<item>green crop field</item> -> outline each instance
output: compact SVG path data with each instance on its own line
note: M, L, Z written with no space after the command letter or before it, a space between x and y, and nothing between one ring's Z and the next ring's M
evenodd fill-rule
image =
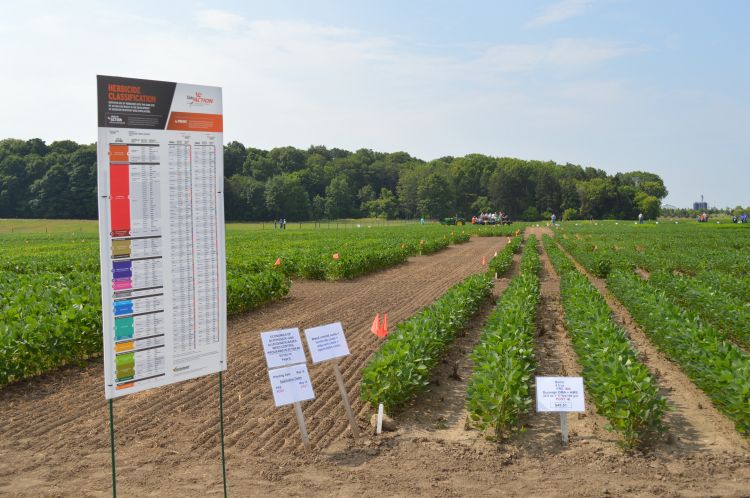
M587 269L598 276L606 279L607 286L626 307L654 344L669 358L680 366L692 381L710 397L716 407L731 419L742 434L750 432L750 302L748 271L750 267L750 226L742 224L700 224L693 222L638 224L616 222L594 223L569 223L560 229L555 239Z
M101 352L101 313L97 222L92 221L2 220L0 224L0 385L66 364L78 362ZM471 235L509 235L519 227L489 227L425 225L362 220L358 222L344 221L321 224L291 225L285 230L274 229L268 224L231 224L227 226L227 306L229 315L249 310L266 302L282 298L289 292L291 278L335 280L354 277L404 262L409 256L432 253L454 243L466 242Z

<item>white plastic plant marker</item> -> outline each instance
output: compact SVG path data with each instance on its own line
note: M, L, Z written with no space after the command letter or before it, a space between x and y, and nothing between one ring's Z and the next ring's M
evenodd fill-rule
M378 407L376 430L377 435L382 433L382 426L384 410L384 406L381 402Z

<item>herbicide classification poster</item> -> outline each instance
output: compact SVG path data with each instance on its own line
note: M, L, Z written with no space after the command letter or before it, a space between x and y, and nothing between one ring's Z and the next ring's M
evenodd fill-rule
M223 196L223 124L221 88L178 83L105 76L97 76L98 112L98 185L105 386L107 399L226 370L226 292Z

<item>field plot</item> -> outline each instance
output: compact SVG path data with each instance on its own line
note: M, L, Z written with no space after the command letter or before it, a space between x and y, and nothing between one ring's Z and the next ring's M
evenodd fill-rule
M710 397L714 405L734 422L738 431L745 434L750 433L750 358L747 353L750 318L748 295L741 299L721 290L737 284L736 274L744 275L750 266L750 256L744 253L750 241L750 232L742 226L736 227L729 225L715 227L655 225L616 225L610 224L569 227L560 239L564 246L594 273L607 278L607 285L644 329L651 341L673 361L679 364L692 381Z
M78 362L101 352L101 324L98 237L90 231L92 222L48 222L45 226L54 228L54 233L28 233L24 231L0 234L0 385L63 365ZM230 225L227 234L227 300L229 316L281 298L289 293L290 278L335 280L353 277L402 263L412 255L433 253L450 245L467 241L471 233L510 234L515 228L449 227L411 224L388 227L367 227L340 229L257 230L251 225ZM40 229L32 223L29 229Z
M479 237L374 273L343 280L294 280L287 298L232 317L229 324L229 362L224 392L229 493L234 496L622 496L744 496L750 487L750 451L731 414L716 408L694 379L672 361L632 303L618 300L605 289L606 281L593 274L629 275L646 284L625 259L593 264L603 260L580 252L575 243L590 235L611 246L634 237L617 234L622 225L577 227L554 230L555 240L565 246L554 258L576 255L590 272L576 277L556 272L543 245L527 238L553 234L553 229L529 227L521 249L515 240L506 253L507 237ZM100 360L90 360L85 368L65 368L0 389L0 494L27 496L107 495L110 483L106 404L102 395ZM115 403L119 490L123 495L194 496L221 495L216 378L204 378L122 398ZM292 408L274 408L258 333L291 326L307 327L342 320L352 353L340 365L364 438L353 442L330 368L310 367L317 399L303 404L313 448L308 454L303 450ZM628 430L612 431L606 427L619 416L616 404L599 403L587 392L587 412L570 418L571 445L561 446L557 416L537 413L529 403L530 375L590 375L606 371L620 356L632 365L633 377L653 400L655 388L666 404L662 430L640 451L622 449ZM369 330L373 316L385 312L402 335L414 330L426 339L431 316L457 324L447 341L436 335L437 360L430 359L431 374L415 379L420 386L392 411L397 430L374 436L368 423L374 408L360 399L364 368L383 344ZM482 303L470 320L462 312L485 294L468 291L491 276L501 268L489 301ZM508 378L517 381L510 392L495 389L497 368L480 365L507 365ZM602 345L620 353L585 361L587 353ZM597 323L605 336L588 337L583 322ZM506 415L492 420L493 403L498 400L507 407ZM611 381L605 374L595 396L606 398ZM486 421L487 432L471 419L472 411ZM460 229L442 227L437 239ZM476 404L467 406L468 393L473 393ZM410 240L425 240L419 233Z

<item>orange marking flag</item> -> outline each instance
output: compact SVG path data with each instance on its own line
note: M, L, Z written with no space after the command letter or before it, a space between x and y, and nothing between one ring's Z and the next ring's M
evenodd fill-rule
M371 326L371 332L376 335L379 336L380 325L380 321L379 312L375 317Z
M382 326L379 331L378 337L383 338L385 338L388 334L388 317L387 313L384 313L384 317Z
M276 258L278 259L276 260L274 266L278 266L281 265L281 261L280 258Z

